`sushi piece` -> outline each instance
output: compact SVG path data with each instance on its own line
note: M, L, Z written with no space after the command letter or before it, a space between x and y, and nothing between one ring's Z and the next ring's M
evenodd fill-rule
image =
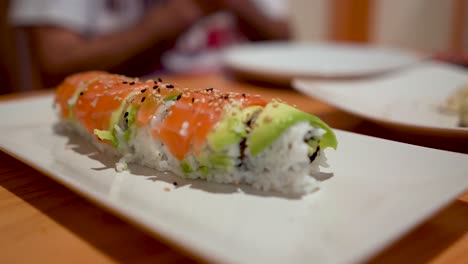
M317 182L312 176L319 171L321 166L327 166L324 149L337 147L337 141L334 133L325 123L315 116L303 112L278 100L266 101L258 96L234 93L224 93L212 88L197 90L183 88L158 80L141 81L137 79L103 72L84 72L67 77L56 89L55 103L62 125L69 127L87 138L101 151L119 156L121 160L115 165L118 171L125 170L128 163L136 163L162 171L169 171L181 177L192 179L202 179L213 182L235 184L248 184L263 190L272 190L287 193L306 193L317 189Z

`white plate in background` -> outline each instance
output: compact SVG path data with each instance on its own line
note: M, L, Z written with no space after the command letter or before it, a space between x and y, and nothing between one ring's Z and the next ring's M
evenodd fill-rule
M316 43L270 42L257 42L233 47L227 50L224 55L224 63L227 68L241 74L246 75L252 79L271 82L288 83L294 78L300 77L305 78L335 78L342 79L366 77L395 70L412 65L421 61L424 58L414 53L392 48L379 47L360 44Z
M336 131L339 142L338 151L326 150L333 177L321 183L321 191L301 197L287 197L274 193L257 191L245 186L222 185L198 181L183 180L174 176L138 166L131 166L130 171L117 173L113 167L116 159L99 153L81 138L59 133L53 128L56 118L51 107L52 97L47 96L31 99L0 103L0 149L16 157L90 200L131 222L208 261L227 263L354 263L363 261L377 253L458 196L468 187L468 155L459 154L414 146L340 131ZM174 181L178 181L178 187L172 186Z
M394 74L368 79L355 80L343 82L333 81L316 81L301 79L297 79L292 82L294 88L307 95L327 103L347 112L392 128L410 131L414 133L468 137L468 128L458 127L458 115L441 112L441 107L449 97L459 89L468 84L468 71L459 67L441 63L427 62Z

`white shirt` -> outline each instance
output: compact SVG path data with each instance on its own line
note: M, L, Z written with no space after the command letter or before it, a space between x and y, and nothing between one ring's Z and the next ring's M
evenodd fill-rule
M115 0L111 1L103 0L15 0L11 2L9 17L10 23L16 26L41 25L54 25L66 28L88 35L104 34L121 30L136 24L143 15L145 7L144 1L138 0Z

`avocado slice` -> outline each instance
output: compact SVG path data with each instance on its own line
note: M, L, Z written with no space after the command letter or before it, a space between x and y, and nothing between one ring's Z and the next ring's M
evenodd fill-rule
M299 122L308 121L312 126L321 128L326 131L319 143L321 150L330 147L336 149L337 145L337 140L335 135L328 125L315 116L307 113L288 105L275 100L267 104L267 105L257 118L255 122L249 137L248 144L250 151L250 155L254 157L263 151L267 147L273 143L285 130Z
M116 111L111 114L109 125L109 130L102 130L94 129L94 133L99 139L103 139L110 140L113 146L119 149L129 140L132 132L133 131L129 128L133 125L138 108L132 107L133 106L128 106L128 102L130 98L137 94L137 92L131 94L124 100L120 107ZM122 115L127 106L128 117L126 118L129 120L128 125L129 129L125 131L116 131L115 127L119 122ZM118 132L123 133L122 135L118 135Z
M232 105L225 109L224 116L212 132L208 135L207 140L209 148L204 149L198 156L197 159L201 165L202 172L206 174L211 169L216 169L227 168L234 165L232 158L224 152L227 146L234 144L239 144L248 135L246 123L251 119L254 114L262 110L263 107L259 106L250 106L242 109L238 106Z
M136 106L129 105L127 108L126 112L128 113L126 118L127 122L127 128L124 132L124 134L126 142L128 142L131 138L133 134L134 134L136 129L134 125L136 120L136 115L139 109L139 107L134 107Z
M239 142L247 136L247 130L246 123L251 117L255 113L261 110L263 108L260 106L252 106L241 109L238 107L232 107L226 110L225 116L210 134L209 134L207 139L210 146L216 153L222 150L228 145L234 144Z

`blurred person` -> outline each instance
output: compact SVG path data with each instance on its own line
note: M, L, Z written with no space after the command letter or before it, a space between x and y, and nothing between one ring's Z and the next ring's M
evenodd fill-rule
M276 40L280 39L284 40L289 38L288 7L288 0L221 0L219 1L209 1L210 7L218 11L206 16L195 24L178 39L174 48L163 54L162 59L163 65L168 69L175 71L196 71L211 70L219 68L223 48L239 43L247 41Z
M28 32L32 53L43 79L45 87L53 85L70 73L87 70L106 70L132 76L141 76L158 70L169 69L174 71L199 69L200 63L209 69L217 60L203 60L206 50L217 50L223 47L247 40L283 39L288 37L288 28L285 19L278 19L267 10L274 1L232 0L168 0L164 1L148 0L12 0L9 12L9 21L13 26L23 28Z

